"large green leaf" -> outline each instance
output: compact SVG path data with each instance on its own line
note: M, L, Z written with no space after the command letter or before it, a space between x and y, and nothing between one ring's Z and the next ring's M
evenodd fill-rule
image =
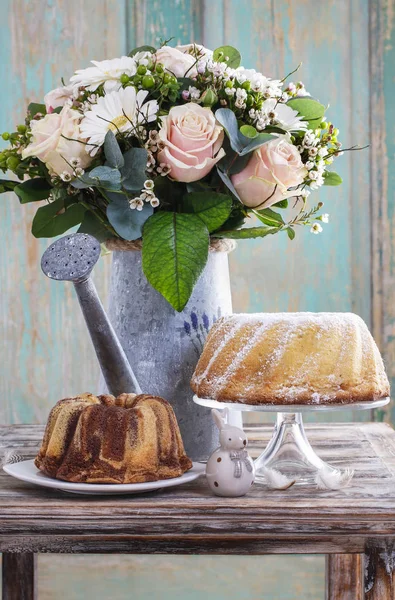
M52 189L52 187L45 178L36 178L27 180L19 184L14 187L14 191L17 195L19 199L21 204L23 204L42 200L47 199Z
M132 148L124 154L125 165L121 170L123 180L122 183L123 188L129 191L137 192L143 189L144 183L147 178L146 176L147 156L147 151L142 148Z
M207 261L209 244L209 232L202 220L196 215L168 212L158 212L149 218L144 226L142 256L143 270L149 282L177 311L182 311L189 299L195 284Z
M219 228L228 218L231 212L232 206L232 199L225 194L210 192L193 192L184 196L182 206L183 212L195 213L205 223L210 233Z
M87 210L84 215L82 222L78 230L78 233L86 233L91 235L95 237L98 241L103 242L114 236L110 232L108 228L93 212Z
M114 134L111 130L108 130L104 142L104 151L106 159L110 167L116 169L121 169L124 165L124 159L118 143Z
M127 196L123 194L111 193L107 193L106 196L111 202L107 207L107 216L111 225L122 238L129 241L140 238L142 234L142 227L147 219L153 214L153 208L149 203L145 204L142 210L131 209Z
M330 171L325 171L324 174L324 185L332 186L336 186L341 184L343 181L341 177L341 176L334 172Z
M53 237L64 233L71 228L81 223L86 209L83 205L78 203L70 205L67 209L64 206L64 199L59 199L38 209L32 223L32 233L36 238Z
M235 69L239 67L241 63L241 55L239 51L235 48L231 46L222 46L214 50L213 55L213 60L217 61L220 59L224 60L228 66ZM227 57L226 61L223 57Z
M287 103L292 109L297 111L303 118L303 120L307 121L310 129L314 129L318 127L321 122L325 112L325 106L320 103L316 100L310 97L305 96L303 97L298 97L290 99Z
M264 237L270 234L274 234L280 231L281 227L275 227L263 226L261 227L256 227L246 228L230 231L223 231L213 234L213 237L227 238L232 239L242 239L257 238Z

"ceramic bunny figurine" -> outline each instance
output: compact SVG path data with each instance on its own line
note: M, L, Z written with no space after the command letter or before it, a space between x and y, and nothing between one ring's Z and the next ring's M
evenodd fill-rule
M221 412L215 409L212 410L212 416L219 430L220 447L213 452L208 460L206 467L206 475L208 483L212 491L218 496L233 497L242 496L246 494L254 482L255 474L255 469L254 464L246 449L247 443L247 438L242 429L228 424L228 410L227 408Z

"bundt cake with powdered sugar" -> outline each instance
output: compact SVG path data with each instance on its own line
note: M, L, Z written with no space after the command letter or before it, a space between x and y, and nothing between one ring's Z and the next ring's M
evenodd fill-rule
M349 313L281 313L237 314L219 319L210 330L202 353L191 381L192 390L200 397L229 402L240 402L250 404L306 404L345 403L377 400L389 396L389 384L379 350L365 323L359 316Z
M167 401L159 397L147 395L123 394L116 398L110 395L95 396L90 394L84 394L80 396L60 400L50 413L41 448L35 462L36 467L51 477L72 482L99 483L135 483L153 481L181 476L186 471L192 467L192 462L186 455L175 415L171 406Z

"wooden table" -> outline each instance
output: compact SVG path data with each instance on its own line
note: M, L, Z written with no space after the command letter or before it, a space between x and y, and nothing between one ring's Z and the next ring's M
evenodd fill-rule
M327 600L395 600L395 432L388 425L375 423L355 424L315 424L307 427L309 439L323 459L341 467L352 466L356 472L352 485L340 492L315 490L308 487L294 487L285 492L274 491L255 485L247 497L232 499L213 497L204 479L165 491L136 496L90 497L59 493L20 482L1 472L0 477L0 550L3 554L3 600L31 600L35 598L35 554L43 552L65 553L240 554L327 554ZM20 426L0 427L0 458L6 450L14 449L29 458L34 456L42 436L42 426ZM252 451L257 452L269 439L271 427L252 427L247 430Z

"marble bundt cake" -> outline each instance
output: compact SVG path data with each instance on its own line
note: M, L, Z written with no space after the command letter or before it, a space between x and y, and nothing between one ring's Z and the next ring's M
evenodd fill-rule
M259 314L237 314L219 319L210 331L204 348L191 382L192 389L200 398L211 398L220 401L254 404L291 404L344 403L376 400L389 396L389 384L380 353L364 321L353 313L263 313Z
M95 396L88 393L80 396L60 400L51 411L40 451L35 460L36 467L51 477L72 482L99 483L137 483L177 477L192 467L192 461L186 456L177 422L172 408L167 401L159 397L147 395L123 394L115 398L111 395Z

